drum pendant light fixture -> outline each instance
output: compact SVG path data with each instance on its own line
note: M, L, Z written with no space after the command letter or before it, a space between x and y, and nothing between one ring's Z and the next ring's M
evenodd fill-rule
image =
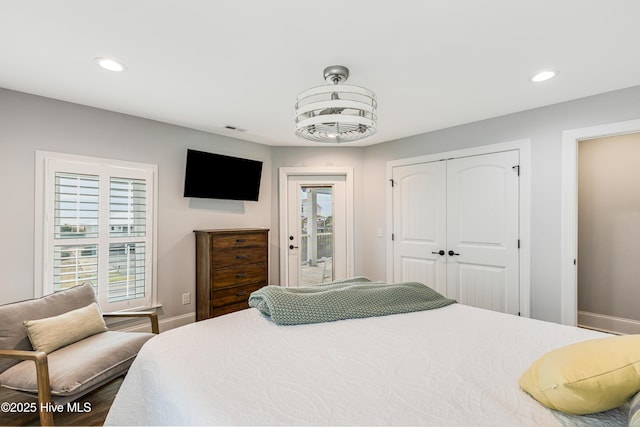
M361 140L376 133L377 107L376 95L371 90L356 86L342 84L349 76L349 69L340 65L335 65L324 68L324 78L329 84L304 91L298 95L295 107L295 122L297 135L312 141L331 143L341 143Z

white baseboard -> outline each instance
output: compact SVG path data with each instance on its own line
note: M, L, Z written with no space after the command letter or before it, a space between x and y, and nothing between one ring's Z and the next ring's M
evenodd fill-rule
M640 321L612 316L582 311L578 311L578 326L610 333L626 335L624 334L640 334Z
M159 320L159 326L160 332L162 332L175 328L189 324L195 322L196 312L192 312L181 315ZM120 329L115 327L116 330L131 332L151 332L151 327L148 319L146 322L141 324L128 327Z

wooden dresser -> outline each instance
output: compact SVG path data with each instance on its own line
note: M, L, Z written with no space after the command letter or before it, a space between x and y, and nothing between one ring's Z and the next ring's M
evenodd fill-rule
M247 308L249 295L254 291L266 285L268 281L268 229L213 229L211 230L195 230L196 240L196 321L202 320Z

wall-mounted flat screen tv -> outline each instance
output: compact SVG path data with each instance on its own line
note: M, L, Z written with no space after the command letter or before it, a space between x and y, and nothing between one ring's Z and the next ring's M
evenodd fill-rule
M259 161L188 149L187 152L185 173L184 192L185 197L235 200L258 201L263 161Z

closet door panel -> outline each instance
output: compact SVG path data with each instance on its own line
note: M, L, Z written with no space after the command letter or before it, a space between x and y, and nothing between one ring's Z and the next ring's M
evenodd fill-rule
M394 282L417 281L426 284L441 293L446 292L446 257L438 252L444 251L446 243L446 162L432 162L398 167L393 169L394 276Z
M448 160L447 167L447 295L462 303L512 314L519 314L518 234L518 173L513 167L518 165L518 151L505 152Z

